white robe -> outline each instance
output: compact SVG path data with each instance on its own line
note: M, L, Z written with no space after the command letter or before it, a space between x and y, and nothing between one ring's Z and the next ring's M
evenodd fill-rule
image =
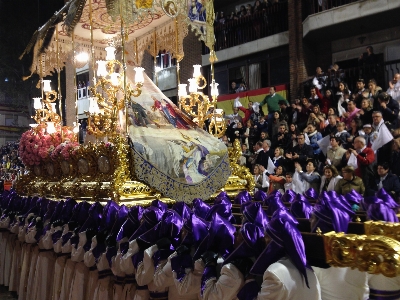
M368 282L367 272L360 272L359 270L348 268L343 268L331 267L327 269L317 268L319 267L313 267L313 268L321 286L321 295L323 300L357 300L368 299L369 291Z
M129 248L127 252L121 257L120 264L120 270L124 272L126 275L131 276L135 276L136 278L136 270L133 264L132 260L132 256L139 252L139 248L137 243L135 238L135 240L129 242ZM148 289L142 289L138 288L140 289L136 289L134 299L137 300L148 300L149 298L149 293Z
M24 243L22 247L22 255L21 272L19 285L18 292L18 300L24 300L28 298L26 296L27 292L26 288L29 275L30 263L32 255L32 253L33 245L31 244Z
M97 264L97 268L99 272L110 271L110 275L104 275L98 279L94 294L94 298L92 299L99 300L111 300L113 297L113 284L111 276L111 272L110 268L109 263L106 257L106 253L102 253L99 259Z
M76 262L75 268L71 285L71 289L70 293L69 300L77 300L84 299L86 296L89 279L89 268L84 264L83 260L85 252L83 248L87 240L86 236L86 232L80 232L79 235L79 241L76 249L74 244L72 245L71 252L71 260Z
M210 300L215 300L224 299L228 300L235 299L237 294L240 290L244 283L244 278L242 273L232 264L228 263L223 266L221 270L219 278L211 279L206 282L206 285L201 299Z
M265 300L269 299L274 300L298 300L302 299L309 300L321 300L321 292L320 285L316 276L311 270L307 269L306 271L310 288L308 288L301 274L298 270L288 258L284 258L275 263L271 264L264 273L263 277L263 281L260 292L258 293L257 300ZM340 287L341 286L336 286L336 289Z
M166 260L160 262L156 269L153 279L154 286L159 290L163 289L168 290L168 299L185 300L198 300L199 291L195 291L191 294L179 295L178 290L174 282L174 278L171 266L171 259L176 255L176 251Z
M392 277L394 278L385 277L384 275L380 274L376 275L372 274L368 274L368 283L370 288L381 291L399 291L400 289L400 276ZM400 299L400 294L399 297Z
M95 270L95 258L92 251L97 245L97 238L94 236L92 239L91 247L88 251L84 253L84 263L88 268L92 268L89 274L89 284L88 289L86 295L86 299L94 299L94 295L97 284L98 278L98 274L97 267Z
M204 269L204 265L201 259L199 259L195 261L193 270L189 269L189 268L185 270L186 274L180 282L177 278L176 273L174 273L174 282L178 292L178 294L182 296L190 294L196 293L200 294L201 284L201 280Z

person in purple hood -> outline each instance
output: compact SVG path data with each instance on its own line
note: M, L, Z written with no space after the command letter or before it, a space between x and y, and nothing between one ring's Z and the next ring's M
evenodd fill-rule
M311 268L307 263L305 253L305 249L301 234L297 228L297 222L291 214L285 209L276 210L266 228L264 237L265 247L263 251L256 260L251 269L244 285L237 295L238 300L264 300L268 299L281 300L296 299L321 300L320 286L317 278ZM255 280L255 276L263 276L263 280L261 289Z

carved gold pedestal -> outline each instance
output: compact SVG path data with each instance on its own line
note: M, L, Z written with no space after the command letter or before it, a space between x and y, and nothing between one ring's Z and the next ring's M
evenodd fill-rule
M101 201L105 199L111 199L129 205L136 204L145 205L156 198L171 204L174 200L164 197L161 193L142 182L135 180L135 174L131 174L131 163L129 147L125 138L120 136L110 138L110 143L89 144L81 147L71 155L67 160L61 156L49 158L41 164L30 168L30 173L22 177L16 184L15 188L20 195L35 195L58 199L68 197L91 201ZM228 149L232 174L223 188L215 193L211 198L215 197L220 191L226 191L232 199L240 192L247 189L251 193L254 189L254 178L246 167L240 166L237 162L241 154L240 143L236 141L233 148Z

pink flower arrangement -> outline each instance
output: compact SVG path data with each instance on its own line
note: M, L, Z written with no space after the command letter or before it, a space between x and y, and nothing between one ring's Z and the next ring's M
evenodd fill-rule
M80 146L79 143L75 142L71 142L68 140L66 140L66 141L58 145L54 150L51 155L51 158L55 159L58 155L60 155L66 160L68 160L69 159L71 155L75 155Z
M53 157L53 154L55 151L62 143L61 133L57 132L53 134L49 134L44 131L46 130L36 129L32 129L23 133L19 145L19 154L23 163L29 166L38 165L49 157ZM71 150L76 151L75 147L79 147L79 144L75 142L68 142L73 139L73 135L71 132L71 136L67 135L64 132L63 136L66 142L63 142L69 145L65 150L63 145L59 151L63 156L64 158L69 156L71 154Z

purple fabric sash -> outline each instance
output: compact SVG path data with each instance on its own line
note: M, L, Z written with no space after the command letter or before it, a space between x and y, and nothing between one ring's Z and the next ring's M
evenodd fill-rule
M110 267L112 266L112 257L116 256L117 254L117 247L113 246L111 247L107 247L106 252L106 257L109 263Z
M209 279L217 278L216 266L208 266L204 268L203 274L201 280L201 295L202 297L206 286L207 281L211 280Z
M138 266L143 260L144 256L144 251L139 251L139 252L133 255L131 259L132 259L132 262L136 270Z
M237 298L240 300L252 300L256 298L261 287L260 286L255 280L253 280L248 282L242 287L242 288L237 295Z
M400 298L400 290L389 291L379 290L374 289L370 287L370 291L369 298L371 300L395 300Z
M129 242L124 242L126 243L121 243L119 247L120 247L120 250L122 254L124 254L128 251L129 247Z
M69 232L65 234L62 236L62 245L64 246L72 236L73 232Z
M188 254L184 254L180 256L176 256L172 258L171 259L171 265L172 271L176 273L177 277L177 279L180 283L182 281L186 274L185 269L189 268L193 269L193 262L192 257Z
M95 248L92 251L93 254L95 258L96 263L97 262L101 255L101 254L105 252L106 248L105 244L97 244Z
M61 238L62 234L62 230L61 230L54 232L52 235L52 239L54 244Z
M161 260L165 260L175 251L170 249L165 249L163 250L159 250L154 253L152 258L153 260L154 266L156 269L158 265Z

